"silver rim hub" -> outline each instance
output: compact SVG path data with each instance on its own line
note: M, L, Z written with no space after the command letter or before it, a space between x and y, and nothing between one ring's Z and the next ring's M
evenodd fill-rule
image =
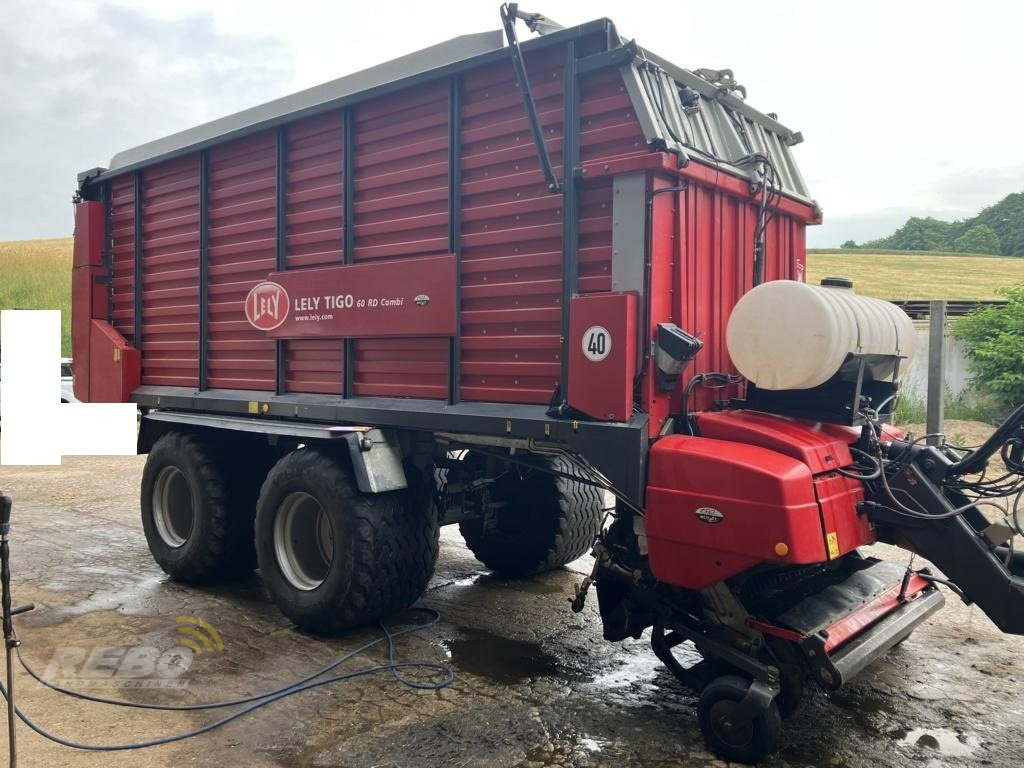
M327 577L333 559L334 535L330 521L320 502L312 496L303 492L294 492L285 498L279 509L274 522L274 549L277 563L284 577L293 587L305 591L310 591L320 586Z
M155 526L160 537L169 547L178 548L184 545L192 531L195 518L195 508L193 496L185 475L176 466L167 466L159 471L153 488L152 499Z

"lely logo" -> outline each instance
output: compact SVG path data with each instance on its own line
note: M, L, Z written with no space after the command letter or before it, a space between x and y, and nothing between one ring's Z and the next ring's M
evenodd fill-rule
M289 297L285 289L279 284L269 281L265 281L254 286L247 296L245 303L245 311L248 322L257 329L267 331L274 330L284 323L288 315L289 309Z
M695 510L695 515L702 521L706 523L713 524L719 523L723 520L724 516L722 512L714 508L708 507L702 507Z

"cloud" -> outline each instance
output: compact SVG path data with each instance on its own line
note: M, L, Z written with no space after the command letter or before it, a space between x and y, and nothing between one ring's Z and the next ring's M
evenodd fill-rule
M850 239L860 243L890 235L912 216L931 217L949 221L973 217L984 208L994 204L1010 193L1024 191L1024 165L1010 165L1006 167L986 168L960 168L935 178L922 179L906 193L908 204L900 206L886 206L844 214L831 214L826 209L824 225L808 228L808 247L833 248ZM860 199L871 200L870 194Z
M16 2L5 16L16 21L0 26L0 132L0 167L10 187L0 211L0 240L67 235L72 231L70 202L78 171L105 164L118 151L279 96L289 89L291 61L287 48L276 37L241 35L219 29L209 14L198 12L179 19L158 19L138 10L122 7L71 6L51 0Z

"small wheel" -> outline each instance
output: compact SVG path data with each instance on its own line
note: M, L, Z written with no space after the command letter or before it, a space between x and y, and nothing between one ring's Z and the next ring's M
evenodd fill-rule
M736 675L726 675L716 679L703 689L698 702L698 721L705 740L713 752L723 760L753 764L761 761L776 749L781 728L781 719L777 705L774 700L766 710L756 715L753 720L741 724L729 723L730 718L746 695L750 681Z
M190 583L205 583L235 575L251 564L251 537L246 537L247 524L243 517L232 513L231 492L215 452L203 441L196 437L173 432L160 437L151 449L143 472L140 501L143 529L154 560L173 578Z
M497 508L492 521L476 518L458 523L469 550L487 567L507 577L525 577L553 569L579 558L591 547L600 529L604 505L601 491L593 486L554 475L541 468L534 469L511 465L490 485L490 495ZM538 464L562 473L571 473L571 467L564 460L536 457Z
M315 632L333 632L370 622L408 607L421 595L432 575L438 552L438 523L427 494L413 489L377 494L360 493L349 471L332 456L307 447L286 455L272 468L263 485L258 502L255 525L256 548L262 579L277 607L297 625Z

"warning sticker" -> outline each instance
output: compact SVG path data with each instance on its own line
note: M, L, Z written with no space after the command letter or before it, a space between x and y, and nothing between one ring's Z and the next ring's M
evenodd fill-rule
M582 339L582 350L586 358L593 362L599 362L605 360L610 353L612 340L609 331L603 326L596 325L588 328L584 333Z
M827 539L828 555L829 559L834 559L840 557L840 549L839 547L837 533L833 532L829 532L827 535Z

